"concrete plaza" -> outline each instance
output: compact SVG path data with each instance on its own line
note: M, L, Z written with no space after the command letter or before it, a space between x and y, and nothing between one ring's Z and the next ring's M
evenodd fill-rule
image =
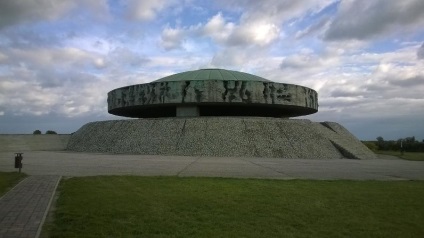
M368 160L356 160L342 159L322 160L300 159L263 158L219 157L167 156L147 155L134 155L87 153L81 153L62 151L28 151L23 154L23 172L30 175L88 176L103 175L129 175L152 176L192 176L254 178L273 179L306 179L333 180L337 179L358 180L424 180L424 162L416 161L408 161L389 156L382 156L378 159ZM14 171L14 152L0 152L0 172Z

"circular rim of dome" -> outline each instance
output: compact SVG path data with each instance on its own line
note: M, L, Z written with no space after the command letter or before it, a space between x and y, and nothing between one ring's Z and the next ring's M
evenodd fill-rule
M310 88L298 85L274 82L251 74L236 71L220 69L201 69L174 74L148 83L131 85L115 89L108 93L108 112L115 115L133 118L203 116L250 116L273 117L291 117L307 115L318 111L318 95L316 91Z
M151 83L161 82L184 81L194 81L209 80L232 81L248 81L269 82L273 82L273 81L251 74L243 72L231 70L222 69L218 68L206 68L204 69L200 69L191 71L187 71L171 75L152 81Z

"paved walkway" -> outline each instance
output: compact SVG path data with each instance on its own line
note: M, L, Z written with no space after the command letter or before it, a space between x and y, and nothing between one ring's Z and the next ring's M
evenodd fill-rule
M3 196L0 200L0 238L38 237L41 231L42 225L46 216L60 178L60 176L50 175L44 176L31 176L23 180L15 187Z

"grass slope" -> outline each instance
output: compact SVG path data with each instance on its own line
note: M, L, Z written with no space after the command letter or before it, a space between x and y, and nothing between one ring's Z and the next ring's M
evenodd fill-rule
M12 172L0 172L0 197L2 196L10 189L14 186L21 180L25 177L26 177L26 175L22 173Z
M383 182L379 181L310 181L294 180L288 181L243 179L153 177L110 176L104 177L73 178L61 181L54 222L46 227L50 237L424 237L424 208L423 204L424 190L424 182L412 181Z

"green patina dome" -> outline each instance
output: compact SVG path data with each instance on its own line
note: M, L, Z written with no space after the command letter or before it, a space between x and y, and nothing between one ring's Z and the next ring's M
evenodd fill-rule
M233 81L252 81L267 82L271 82L271 81L261 77L246 73L242 72L229 70L219 69L198 69L200 70L188 71L184 72L175 74L153 81L154 82L184 81L203 80L212 80Z

